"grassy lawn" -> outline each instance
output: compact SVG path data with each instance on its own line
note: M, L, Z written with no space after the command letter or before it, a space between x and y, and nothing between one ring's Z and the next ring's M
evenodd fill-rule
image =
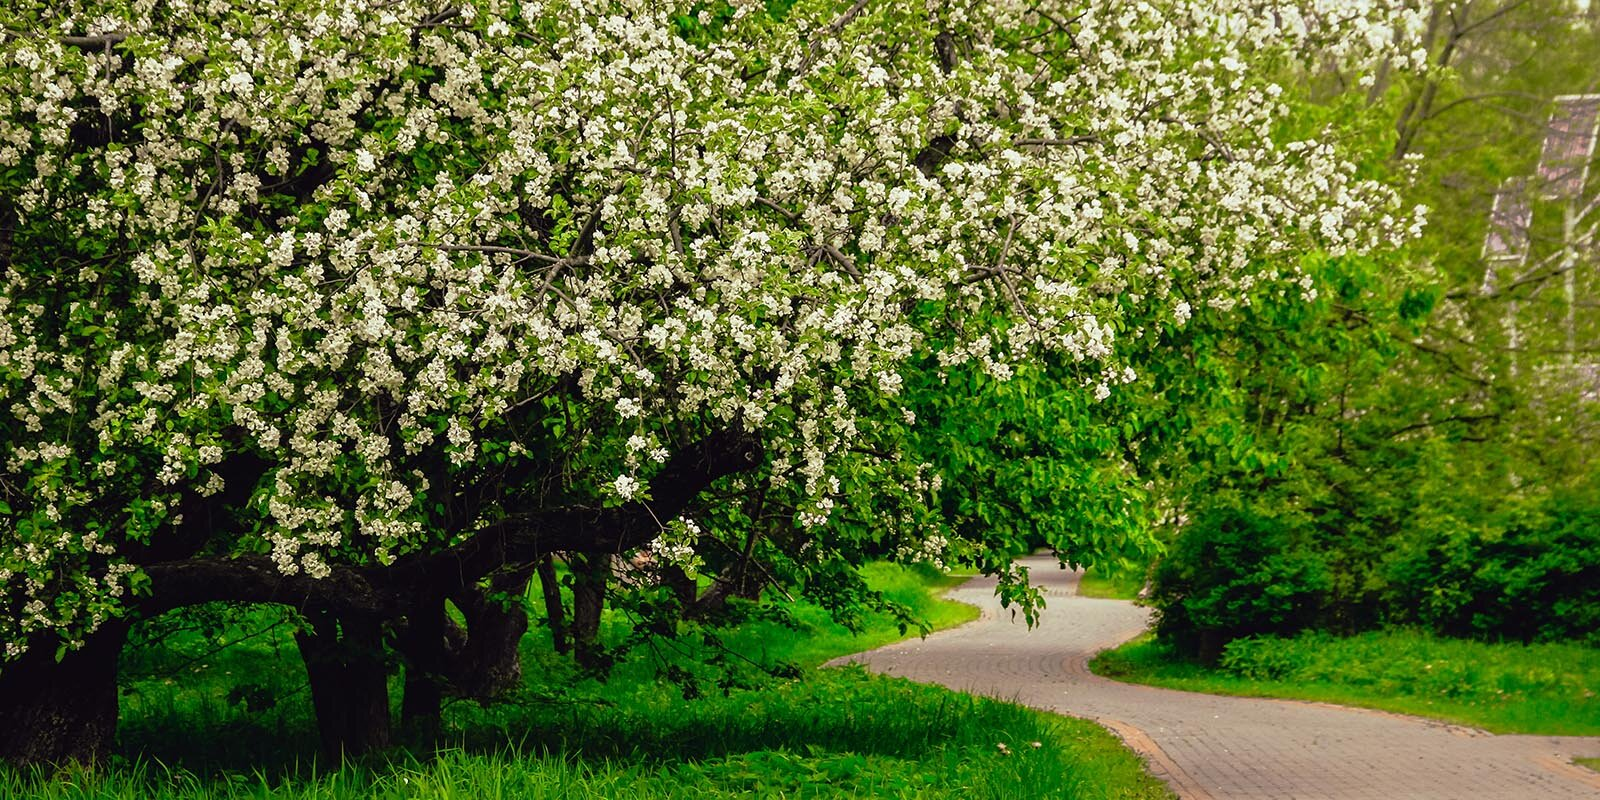
M1573 761L1579 765L1584 766L1596 771L1600 771L1600 758L1578 758Z
M871 649L916 635L915 629L904 633L885 616L870 620L860 633L854 634L833 622L821 608L805 604L793 606L793 619L802 626L798 633L774 622L747 622L722 638L728 646L759 661L786 661L805 667L814 667L839 656ZM968 580L966 576L941 575L930 570L912 569L889 563L878 563L865 566L863 573L869 584L888 599L910 608L934 630L956 627L980 616L977 607L941 598L942 593Z
M1387 631L1342 638L1308 634L1294 639L1246 640L1229 645L1221 666L1212 668L1179 659L1147 635L1098 656L1090 665L1095 673L1120 680L1199 692L1322 701L1429 717L1505 733L1564 735L1600 735L1600 649L1558 644L1498 644L1446 639L1409 631Z
M524 640L525 688L508 702L485 708L462 701L446 706L443 747L399 749L334 769L316 763L316 738L291 627L268 619L244 620L234 636L256 633L251 639L219 650L193 632L170 636L158 647L130 655L128 669L143 676L126 687L119 758L109 771L58 775L51 780L0 771L0 797L201 800L228 798L351 800L358 798L680 798L765 797L1006 798L1045 797L1153 799L1171 797L1134 755L1094 724L868 673L858 668L815 670L814 666L837 656L904 637L888 618L871 619L859 637L832 623L819 608L794 608L795 629L772 622L750 622L721 635L723 643L742 660L791 662L806 668L799 679L721 686L702 682L705 697L686 701L681 686L657 678L661 664L689 665L670 648L622 662L604 684L585 676L549 650L547 632L537 628ZM940 628L975 618L976 609L937 598L955 579L889 565L875 565L868 570L869 582ZM613 618L607 624L619 631L627 621Z
M1127 572L1110 573L1094 568L1089 568L1084 572L1079 584L1079 596L1104 599L1135 600L1143 586L1143 576Z

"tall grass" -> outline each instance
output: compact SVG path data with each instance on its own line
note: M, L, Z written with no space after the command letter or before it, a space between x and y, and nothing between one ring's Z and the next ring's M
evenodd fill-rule
M1449 639L1409 630L1389 630L1343 638L1311 633L1294 638L1258 637L1229 643L1219 666L1212 668L1184 660L1146 636L1097 657L1091 666L1097 673L1122 680L1196 691L1316 700L1368 707L1437 718L1501 732L1564 735L1600 735L1600 650L1579 645L1496 643Z
M763 797L1162 798L1170 796L1116 740L1094 725L849 668L816 671L822 661L903 636L887 616L870 618L861 636L851 635L816 607L796 605L791 626L751 621L721 634L723 645L751 662L791 661L807 668L799 679L769 680L754 689L706 684L706 697L685 701L682 686L656 677L662 664L689 665L693 660L671 649L641 651L600 683L550 651L547 632L535 629L524 642L526 685L507 702L486 707L460 701L445 708L445 731L438 741L335 766L317 762L314 729L302 673L286 626L219 650L193 633L172 636L159 647L132 654L127 665L142 678L129 684L118 759L106 770L55 775L0 771L0 798L143 800L427 798L683 798ZM869 583L939 627L971 619L976 610L937 598L953 580L922 571L880 564L868 570ZM243 622L236 636L272 624L266 618ZM627 628L626 620L611 619L613 633Z

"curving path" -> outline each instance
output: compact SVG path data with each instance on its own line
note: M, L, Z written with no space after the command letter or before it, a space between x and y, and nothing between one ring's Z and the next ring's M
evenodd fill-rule
M1077 597L1077 574L1057 568L1053 557L1024 559L1050 602L1034 631L998 607L991 579L975 579L951 592L950 597L985 609L981 619L962 627L841 659L884 673L1019 702L1037 708L1096 720L1122 737L1182 798L1198 800L1257 798L1323 800L1600 800L1600 775L1569 763L1573 756L1600 757L1600 737L1501 736L1417 718L1317 703L1208 695L1120 683L1089 674L1085 663L1095 652L1120 643L1145 629L1148 611L1127 602Z

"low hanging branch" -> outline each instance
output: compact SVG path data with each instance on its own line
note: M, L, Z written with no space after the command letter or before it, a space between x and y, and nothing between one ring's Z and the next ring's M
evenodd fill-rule
M459 544L442 551L401 559L386 567L335 566L325 578L284 574L274 560L264 555L190 559L158 563L143 568L150 581L150 593L139 605L141 613L150 614L210 601L277 603L301 609L322 608L340 612L383 616L403 614L410 600L424 588L441 595L460 590L505 565L531 563L552 552L615 553L637 548L658 536L663 522L678 517L695 497L719 478L756 467L762 458L759 442L741 431L717 431L676 452L649 484L649 500L636 500L611 509L575 508L537 509L510 515L479 530Z

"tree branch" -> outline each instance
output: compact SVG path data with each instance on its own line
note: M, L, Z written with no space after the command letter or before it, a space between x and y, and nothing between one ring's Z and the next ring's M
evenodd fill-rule
M62 44L87 50L96 49L103 49L122 42L129 36L125 33L115 32L106 34L77 36L62 36L58 38Z
M361 567L335 566L326 578L284 574L269 556L259 554L169 561L143 567L152 591L135 604L140 612L151 616L170 609L212 601L278 603L302 610L324 609L336 612L393 616L404 614L420 591L448 594L469 586L507 564L530 563L551 552L615 553L641 546L657 536L665 521L676 517L709 485L724 476L754 468L763 458L758 440L740 430L716 431L675 453L649 485L650 500L637 500L612 509L573 507L541 509L513 515L473 533L466 540L443 551L404 558L388 566Z

